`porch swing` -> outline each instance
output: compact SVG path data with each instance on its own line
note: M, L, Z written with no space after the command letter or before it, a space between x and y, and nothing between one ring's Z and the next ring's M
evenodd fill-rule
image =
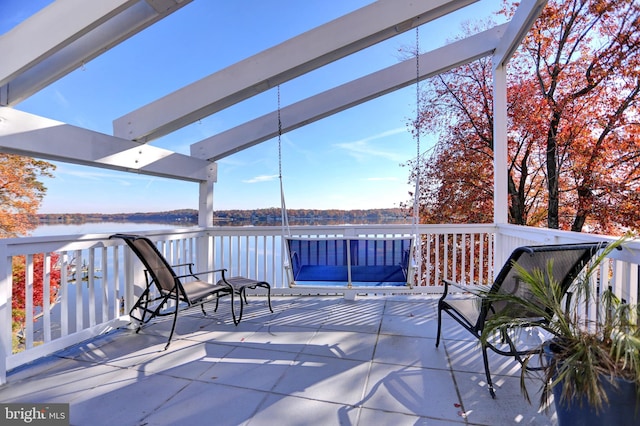
M292 236L286 209L282 173L282 125L280 111L280 86L277 90L278 104L277 114L278 120L278 153L283 239L286 249L285 270L290 287L299 286L318 288L342 288L363 290L367 289L380 290L385 287L413 287L413 263L415 238L417 234L418 212L419 167L417 168L412 235L391 237L383 236L368 237L356 236L306 237ZM416 97L419 102L419 73L418 28L416 28ZM417 143L417 159L420 154L419 128L416 135Z

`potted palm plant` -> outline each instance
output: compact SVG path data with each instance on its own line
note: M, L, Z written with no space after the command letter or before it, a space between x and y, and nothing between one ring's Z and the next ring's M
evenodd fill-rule
M566 295L559 284L553 280L553 262L548 263L546 271L539 270L529 271L515 264L521 282L530 288L530 294L526 297L510 294L486 294L492 302L505 302L508 307L495 315L486 324L482 337L486 341L497 332L502 333L519 328L517 312L525 309L539 314L541 327L550 338L536 352L523 361L522 377L531 376L532 357L539 356L539 373L535 376L542 379L540 407L548 407L552 396L560 425L640 425L640 309L615 296L609 285L608 269L602 267L612 251L621 248L629 234L603 248L573 284L570 290L570 303L566 303ZM526 399L530 401L525 382L521 379L521 388Z

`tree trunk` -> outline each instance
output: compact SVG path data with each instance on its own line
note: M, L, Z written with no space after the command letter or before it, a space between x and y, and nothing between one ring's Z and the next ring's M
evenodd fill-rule
M520 186L517 188L511 173L508 174L508 190L511 201L509 208L511 218L510 222L519 225L527 225L527 219L525 209L525 200L523 184L526 174L527 173L522 173Z
M593 194L590 188L590 184L585 182L577 188L578 199L577 204L578 207L572 224L571 231L577 232L581 232L589 214L589 208L593 203Z
M548 228L553 229L559 229L559 185L558 172L559 168L557 150L557 134L560 118L560 113L554 112L550 125L547 137L547 150L546 154L547 166L548 206Z

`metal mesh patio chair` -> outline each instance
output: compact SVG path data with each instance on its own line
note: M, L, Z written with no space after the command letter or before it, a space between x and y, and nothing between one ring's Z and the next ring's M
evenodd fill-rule
M273 312L270 300L270 287L268 283L241 277L225 278L226 269L218 269L200 272L193 272L191 263L175 265L170 265L152 241L143 236L124 234L114 234L109 237L123 239L144 265L145 271L146 286L141 295L130 310L130 316L139 322L138 332L142 326L156 317L174 315L171 331L165 349L169 346L174 333L179 311L195 306L200 306L205 316L204 304L210 301L216 300L214 312L217 311L219 299L225 296L229 296L231 301L231 312L235 326L239 323L242 317L243 305L247 303L246 294L246 288L265 287L268 293L269 309ZM207 275L213 273L218 274L221 278L214 284L201 280L200 276ZM240 316L236 318L234 307L234 294L240 295ZM188 268L188 273L181 275L177 275L174 268L183 267ZM168 309L168 303L174 301L175 306Z
M572 283L588 262L607 243L585 243L581 244L573 244L518 247L511 255L499 273L491 286L487 287L488 293L510 293L531 299L529 289L512 266L517 263L529 272L536 270L546 271L549 260L553 260L553 273L555 281L560 284L563 294L568 296L566 301L568 305L570 297L567 293ZM523 365L524 356L537 352L537 349L518 348L507 332L501 334L502 343L499 347L489 341L482 343L481 336L486 322L496 313L508 308L507 301L492 302L486 300L484 293L460 295L453 295L449 292L450 286L455 286L469 293L469 287L460 285L448 280L444 280L444 293L438 303L438 325L436 343L437 348L440 342L443 311L449 315L481 342L481 346L486 377L491 397L496 398L490 371L487 352L488 348L501 355L513 357ZM520 309L517 318L522 319L521 327L527 325L534 327L543 320L533 313Z

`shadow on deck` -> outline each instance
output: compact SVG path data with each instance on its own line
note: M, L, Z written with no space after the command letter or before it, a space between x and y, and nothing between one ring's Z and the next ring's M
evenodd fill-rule
M138 334L130 330L118 330L11 372L8 384L0 387L0 402L69 403L71 425L177 425L208 424L231 425L293 425L297 424L350 425L392 424L397 425L443 425L448 424L503 425L514 424L539 425L556 424L553 408L546 414L525 403L519 388L519 364L492 354L491 362L498 398L493 400L486 389L481 353L475 341L449 318L443 318L444 340L439 349L435 348L437 298L425 296L372 296L350 301L335 297L276 297L273 301L275 313L269 312L264 298L251 298L241 325L234 327L228 305L222 303L217 313L203 317L198 307L185 312L179 319L173 342L167 351L162 351L170 328L170 320L159 321L145 328ZM533 383L528 387L532 393L537 385Z

